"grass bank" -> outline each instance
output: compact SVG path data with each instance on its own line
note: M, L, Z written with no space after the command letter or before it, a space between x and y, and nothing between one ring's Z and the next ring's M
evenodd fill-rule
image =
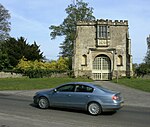
M79 82L77 81L83 82L81 81L85 82L89 82L93 81L89 79L79 78L75 79L77 78L34 78L30 79L28 78L6 78L4 79L0 79L0 90L28 90L39 89L43 89L52 88L64 83L71 82Z
M0 79L0 90L28 90L41 89L45 89L52 88L64 83L71 82L76 82L80 81L81 82L90 82L93 80L81 78L31 78L33 79L25 78L6 78L4 79ZM150 92L150 79L133 78L129 79L127 78L123 78L118 80L118 84L123 85L137 89L142 90L148 92ZM116 80L112 80L112 82L116 83Z
M127 79L129 78L121 78L123 79L118 79L118 83L115 78L113 81L112 79L112 82L122 85L123 85L137 89L148 92L150 92L150 79L135 78Z

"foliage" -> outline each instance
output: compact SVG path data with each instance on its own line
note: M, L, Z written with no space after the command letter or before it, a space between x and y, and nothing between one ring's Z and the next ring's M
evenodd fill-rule
M0 42L3 41L9 37L9 33L8 33L10 30L10 22L8 20L10 19L10 15L8 11L9 10L6 10L4 6L1 4L0 5Z
M8 61L10 66L15 67L18 63L21 58L24 57L28 60L33 60L31 61L39 60L43 59L43 53L40 53L40 51L39 47L36 43L35 41L34 44L29 45L26 40L22 37L21 37L16 40L15 38L11 38L7 40L2 44L1 49L2 54L7 56L8 57L7 60ZM7 67L6 65L5 69Z
M135 71L135 72L137 75L138 76L142 76L143 77L145 75L150 73L150 64L145 63L141 63L140 65L139 63L139 67L138 65Z
M68 59L66 58L61 57L56 61L52 60L54 61L46 62L40 61L34 60L36 61L30 61L23 57L19 62L15 69L16 70L26 75L27 76L29 76L31 78L36 78L49 77L54 73L62 73L67 71L68 69Z
M132 66L134 74L135 73L137 68L138 68L138 64L137 63L133 63Z
M36 60L34 61L27 60L27 59L23 57L19 62L17 66L16 67L16 68L24 71L26 70L30 70L28 69L33 70L41 69L46 70L46 69L49 70L68 70L68 59L66 58L61 57L56 61L52 60L54 61L46 62Z
M76 36L76 25L77 21L90 21L95 19L96 18L92 15L93 13L93 8L89 7L88 8L88 3L83 2L83 0L77 0L76 3L77 4L70 4L65 10L67 14L67 16L64 20L63 23L58 26L52 25L50 26L50 30L52 30L51 34L50 32L51 39L55 39L58 36L65 36L65 40L62 42L60 46L61 50L60 54L64 57L68 57L70 60L68 61L72 62L71 60L73 55L73 51L74 43Z
M150 73L150 34L148 38L147 36L147 51L144 61L145 62L138 65L136 65L135 72L137 75L138 76L142 76L143 77L145 75L149 75Z
M150 64L150 34L148 38L147 36L147 52L144 60L146 64Z
M66 58L60 57L57 61L57 69L60 70L68 70L69 68L68 62L69 62L68 58Z
M9 63L8 55L7 54L3 54L0 50L0 70L3 70L7 68L11 68L11 67Z

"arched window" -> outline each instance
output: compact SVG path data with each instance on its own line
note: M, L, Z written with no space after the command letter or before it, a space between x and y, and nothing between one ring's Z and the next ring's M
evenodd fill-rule
M82 65L85 66L87 65L87 57L84 53L84 55L82 55Z
M121 55L118 55L117 64L118 66L122 66L123 64L123 59Z

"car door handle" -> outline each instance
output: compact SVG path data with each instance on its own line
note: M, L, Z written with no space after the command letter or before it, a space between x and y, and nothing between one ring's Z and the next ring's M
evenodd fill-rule
M70 93L68 96L71 97Z
M87 95L88 98L90 98L90 95Z

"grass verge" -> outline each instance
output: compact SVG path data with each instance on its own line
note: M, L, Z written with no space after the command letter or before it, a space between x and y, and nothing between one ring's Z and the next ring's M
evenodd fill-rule
M150 92L150 79L135 78L127 79L129 78L121 78L123 79L118 79L118 83L115 78L113 81L112 79L112 82L122 85L123 85L137 89L148 92Z
M52 88L64 83L71 82L79 82L77 81L84 82L89 82L93 81L89 79L79 78L75 79L77 78L31 78L33 79L25 78L7 78L3 79L0 79L0 90L27 90L42 89Z
M33 79L25 78L6 78L4 79L0 79L0 90L28 90L41 89L45 89L52 88L64 83L71 82L90 82L93 80L81 78L31 78ZM118 84L123 85L137 89L148 92L150 92L150 79L133 78L129 79L127 78L123 78L118 80ZM111 81L115 83L116 83L116 81L115 79Z

